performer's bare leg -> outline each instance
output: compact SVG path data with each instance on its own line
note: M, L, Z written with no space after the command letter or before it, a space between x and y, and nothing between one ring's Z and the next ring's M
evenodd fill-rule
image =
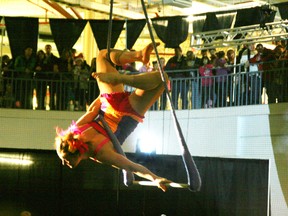
M146 114L145 113L155 101L159 98L162 93L164 89L163 81L159 72L154 72L146 73L135 75L131 75L119 74L117 70L111 64L107 58L107 50L101 50L97 58L97 73L92 74L98 81L98 83L101 93L121 92L125 91L124 90L123 84L131 86L136 88L135 92L130 95L130 102L135 111L142 115ZM146 63L150 60L150 55L153 50L153 46L154 45L150 44L140 51L123 51L111 49L110 54L110 59L114 64L123 65L131 62L138 61ZM167 75L165 80L168 80Z
M123 83L119 82L117 77L118 72L114 66L113 64L121 66L132 62L139 61L143 62L144 61L149 61L149 57L147 60L147 56L146 54L144 59L143 57L143 53L147 53L147 51L152 52L153 48L152 44L150 44L142 50L140 51L127 51L112 49L110 51L110 55L108 59L108 51L105 49L100 51L97 58L97 65L96 63L97 69L97 73L93 73L94 77L97 79L99 87L101 93L122 92L124 91L124 88ZM97 78L101 75L101 79ZM101 73L105 73L107 75L105 75ZM113 79L117 81L117 82L113 81ZM149 56L150 58L150 53Z

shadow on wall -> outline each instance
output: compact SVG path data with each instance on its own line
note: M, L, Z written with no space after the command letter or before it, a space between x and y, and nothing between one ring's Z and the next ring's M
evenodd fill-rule
M288 109L287 102L283 104L275 104L269 105L270 113L269 120L270 124L270 128L271 140L273 148L274 156L278 174L279 179L283 194L286 201L286 205L288 206Z

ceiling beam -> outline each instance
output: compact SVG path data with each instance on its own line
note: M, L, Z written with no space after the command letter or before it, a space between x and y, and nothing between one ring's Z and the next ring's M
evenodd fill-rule
M87 0L76 1L70 0L60 0L56 1L59 2L63 4L69 5L73 7L78 7L80 8L89 10L109 15L110 9L110 5L107 5L94 2ZM144 14L143 13L139 13L129 10L113 7L113 15L114 17L118 17L132 19L141 19L145 18Z
M75 8L71 7L70 6L71 11L75 14L78 19L83 19L81 15Z
M230 29L224 29L205 32L191 34L191 46L196 47L200 49L207 49L207 47L214 47L214 48L226 46L237 46L245 44L260 43L269 42L277 40L287 40L288 36L287 27L288 29L288 21L279 21L281 22L266 23L264 28L258 24L247 26L237 27ZM219 40L218 37L222 37L224 39ZM201 43L203 39L207 42ZM198 38L200 43L196 43ZM235 38L236 36L240 36L240 38Z
M53 1L45 0L42 1L44 2L57 11L62 15L67 18L74 19L74 17L64 9L57 3Z

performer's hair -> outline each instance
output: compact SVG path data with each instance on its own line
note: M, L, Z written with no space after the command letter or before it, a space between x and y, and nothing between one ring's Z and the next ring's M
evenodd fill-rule
M80 134L81 136L81 131L77 125L73 120L71 124L66 131L58 127L56 127L56 131L57 135L55 139L55 145L56 151L60 159L63 161L63 156L68 154L72 156L78 156L88 151L88 145L79 138Z
M55 139L55 146L58 157L62 159L63 155L64 154L77 155L80 153L78 149L77 149L74 144L75 140L77 143L77 139L75 139L75 134L72 132L68 132L64 133L64 131L60 128L57 127L56 130L57 135Z

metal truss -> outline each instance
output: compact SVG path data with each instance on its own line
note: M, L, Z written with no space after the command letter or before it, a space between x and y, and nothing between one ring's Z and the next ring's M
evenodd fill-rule
M190 46L198 49L202 49L222 47L233 47L238 46L244 43L247 44L258 43L262 43L274 41L284 40L288 40L288 20L283 21L270 23L267 23L260 26L260 24L256 25L247 26L228 29L224 29L215 31L211 31L198 33L192 33L191 36Z

